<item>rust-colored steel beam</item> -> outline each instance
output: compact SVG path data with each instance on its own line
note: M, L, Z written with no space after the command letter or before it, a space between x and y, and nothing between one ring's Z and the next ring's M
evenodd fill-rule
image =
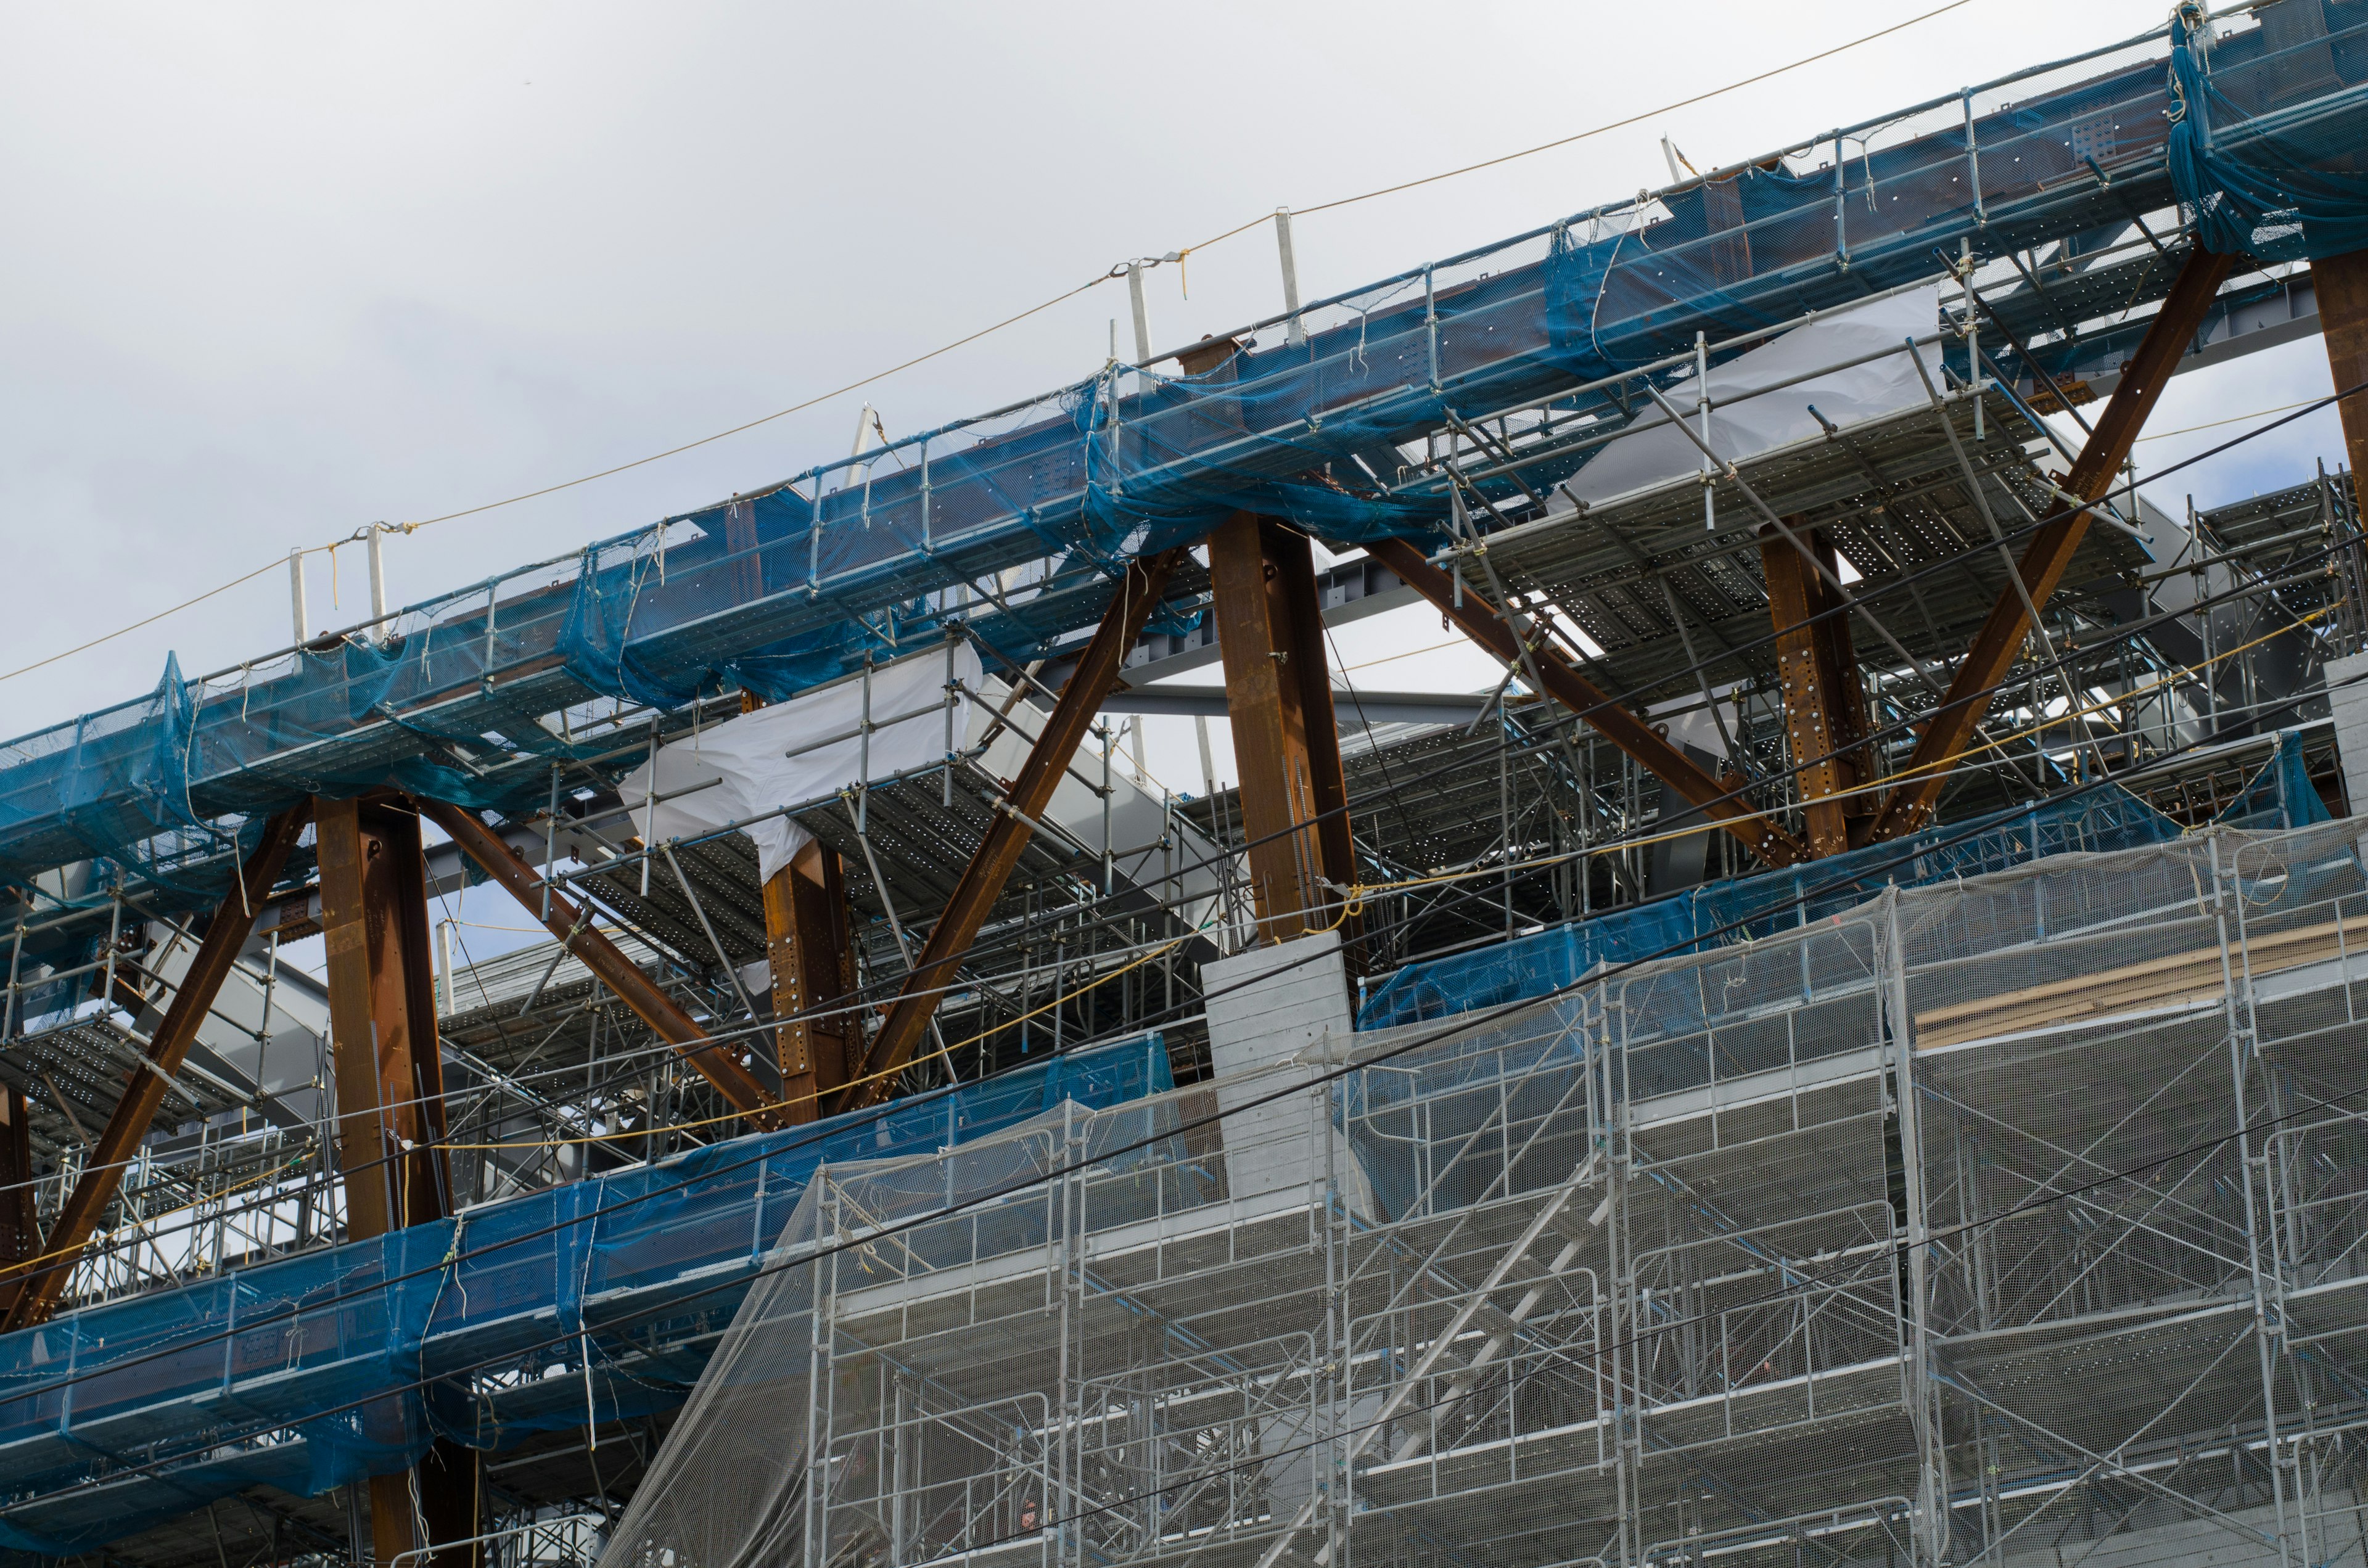
M1209 536L1213 615L1224 669L1227 706L1240 778L1239 798L1257 929L1264 939L1280 942L1330 925L1340 898L1325 885L1349 886L1356 879L1337 728L1308 540L1282 523L1237 512Z
M1736 782L1714 778L1673 744L1579 674L1552 645L1542 642L1530 652L1547 694L1569 709L1717 826L1736 837L1765 863L1781 868L1807 858L1804 847L1784 830L1754 814L1749 806L1731 795ZM1453 580L1429 562L1417 546L1390 539L1367 546L1370 554L1420 594L1470 638L1504 663L1518 665L1521 658L1520 642L1502 616L1467 582L1459 605Z
M1813 858L1829 856L1849 848L1850 818L1869 816L1876 804L1871 796L1853 792L1873 779L1864 771L1867 723L1863 690L1849 636L1847 615L1836 613L1816 621L1812 619L1841 603L1823 576L1773 528L1761 528L1761 561L1776 641L1782 699ZM1803 536L1828 571L1836 567L1830 540L1800 518L1787 518L1787 526Z
M678 1052L757 1127L768 1129L783 1123L780 1107L743 1062L738 1045L719 1044L620 951L565 894L550 888L545 917L545 880L472 811L449 803L421 800L418 809L546 927L641 1019Z
M1087 738L1100 703L1117 680L1127 654L1184 551L1179 549L1130 563L1104 616L1062 690L986 835L968 863L852 1081L832 1107L834 1112L860 1108L889 1097L896 1074L908 1064L962 958L976 937L1079 744Z
M178 1070L254 924L255 918L309 817L309 805L300 805L271 818L230 892L209 921L206 932L150 1041L142 1066L128 1074L122 1096L85 1161L84 1174L66 1200L32 1268L0 1276L0 1292L9 1300L5 1327L14 1330L48 1318L119 1185L124 1165L150 1128L172 1074Z
M25 1096L12 1086L0 1085L0 1268L28 1262L41 1251L41 1239L35 1210L28 1108Z
M2368 381L2368 251L2359 251L2312 262L2311 274L2334 385L2339 392ZM2361 501L2362 515L2368 511L2368 392L2341 400L2339 406L2357 501Z
M339 1166L345 1174L347 1232L357 1240L441 1218L451 1210L449 1168L442 1148L445 1128L425 879L417 812L384 800L316 800L313 806L337 1110Z
M761 885L775 1017L776 1047L786 1119L794 1124L814 1120L822 1097L844 1086L850 1075L849 1062L863 1053L859 1016L849 1011L818 1018L808 1015L828 1008L855 990L853 954L842 863L837 853L811 843L792 864L782 868Z
M1269 557L1278 564L1277 584L1284 622L1290 629L1292 656L1288 665L1299 687L1299 703L1305 729L1310 784L1323 874L1337 887L1353 886L1359 876L1329 667L1329 653L1313 566L1311 546L1306 536L1270 519L1262 526ZM1341 942L1351 979L1364 970L1364 950L1357 939L1361 922L1352 914L1341 923ZM1337 895L1326 899L1327 907L1337 903Z
M357 1241L446 1217L456 1206L451 1187L419 814L406 802L382 797L313 801L337 1113L337 1156L344 1181L347 1234ZM475 1535L478 1457L471 1450L441 1440L416 1466L368 1478L374 1560L381 1562ZM475 1554L467 1545L433 1549L424 1568L468 1568ZM370 1408L359 1415L366 1431L390 1416ZM392 1447L404 1439L398 1424L378 1435Z
M2089 506L2106 494L2237 259L2198 249L2190 256L2061 487L2082 505L2059 504L2032 539L2018 567L2023 592L2008 583L1958 667L1941 707L1928 722L1866 838L1876 843L1917 830L1930 820L1947 775L1947 764L1964 748L2032 630L2024 600L2044 610L2089 527Z

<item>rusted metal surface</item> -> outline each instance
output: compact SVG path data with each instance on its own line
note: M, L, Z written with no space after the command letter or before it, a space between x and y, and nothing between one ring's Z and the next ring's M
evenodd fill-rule
M1320 611L1315 601L1311 554L1306 538L1272 520L1240 512L1212 533L1209 542L1214 619L1223 658L1255 918L1261 939L1278 942L1335 924L1341 895L1327 889L1353 885L1356 876Z
M357 1241L448 1216L453 1210L426 885L418 812L395 800L313 801L336 1102L338 1165L344 1177L346 1235ZM474 1534L477 1458L469 1450L439 1442L416 1467L369 1478L370 1526L376 1562ZM430 1555L436 1568L468 1568L473 1550L457 1546Z
M2368 382L2368 250L2312 262L2311 275L2335 389L2340 392ZM2367 498L2368 492L2359 489L2368 470L2368 392L2362 392L2338 403L2356 494Z
M323 904L322 919L337 1105L338 1158L345 1176L347 1234L358 1240L442 1217L451 1210L449 1169L440 1147L445 1138L443 1097L418 814L387 801L314 801Z
M1908 760L1866 837L1877 843L1919 828L1930 820L1947 776L1947 767L1970 739L2032 629L2024 600L2044 610L2089 527L2089 504L2105 495L2237 258L2197 250L2191 254L2061 488L2085 505L2061 504L2034 536L2018 565L2022 593L2010 582L1998 598L1954 676L1941 705L1920 733Z
M1735 792L1740 780L1714 778L1664 737L1573 668L1558 650L1536 638L1527 652L1548 695L1584 718L1586 722L1770 866L1788 866L1807 858L1805 848L1789 834L1756 814ZM1468 583L1459 596L1453 580L1429 562L1418 547L1393 539L1368 546L1369 551L1429 601L1467 636L1507 664L1519 664L1524 656L1522 643L1502 616Z
M814 1120L821 1098L843 1087L864 1050L859 1016L849 1012L814 1017L855 990L847 895L839 855L818 845L810 845L792 865L781 868L762 887L774 1014L781 1021L774 1030L785 1113L791 1123Z
M1862 739L1868 731L1864 690L1850 637L1847 614L1834 613L1840 598L1792 543L1772 528L1762 528L1761 562L1770 598L1785 724L1804 811L1808 849L1813 858L1830 856L1850 847L1850 820L1869 818L1878 802L1863 789L1874 782ZM1832 544L1822 533L1807 533L1805 540L1828 572L1837 567ZM1799 519L1788 519L1798 534L1806 530Z

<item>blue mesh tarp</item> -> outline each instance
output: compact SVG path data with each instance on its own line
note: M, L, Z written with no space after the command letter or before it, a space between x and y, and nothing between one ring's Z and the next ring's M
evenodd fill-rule
M2236 797L2214 817L2216 824L2262 831L2298 826L2331 820L2331 814L2309 777L2299 733L2290 730L2277 733L2272 756L2245 782Z
M2109 785L2055 804L2001 813L1980 824L1932 826L1911 837L1800 865L1716 882L1474 951L1406 966L1368 994L1359 1012L1360 1029L1391 1027L1540 996L1573 985L1599 964L1621 964L1762 937L1783 927L1808 925L1866 902L1887 885L1916 886L1997 870L2055 853L2131 848L2179 836L2180 825L2119 787ZM2260 830L2300 826L2329 818L2305 768L2300 736L2290 731L2278 733L2272 755L2214 820L2221 824Z
M2085 233L2128 208L2169 199L2170 81L2156 35L1871 122L1702 180L1601 206L1305 307L1298 321L1212 345L1212 362L1187 376L1110 367L1041 397L811 469L789 481L411 606L388 622L192 682L169 668L155 694L0 746L0 881L23 882L79 858L102 858L160 914L220 896L241 822L302 797L390 785L496 812L530 811L546 799L552 761L620 771L619 736L581 733L579 706L624 701L666 709L734 685L777 699L938 635L951 616L1017 662L1039 656L1099 618L1121 560L1198 534L1239 507L1285 517L1337 544L1439 528L1450 504L1437 475L1407 484L1406 451L1456 419L1556 398L1552 419L1619 416L1600 377L1690 356L1698 332L1715 342L1930 276L1962 237L1995 251ZM2256 34L2236 35L2203 64L2182 52L2181 191L2214 234L2229 211L2255 236L2272 234L2291 207L2308 223L2335 224L2347 181L2320 153L2359 144L2368 107L2330 89L2368 78L2351 29L2271 51ZM1541 487L1577 469L1589 449L1580 440L1527 473ZM1512 495L1513 480L1480 479L1484 492Z
M55 1554L80 1551L257 1483L305 1494L412 1463L438 1436L486 1450L535 1432L643 1415L679 1404L817 1165L936 1151L1014 1125L1068 1100L1103 1108L1173 1087L1163 1040L1156 1035L1063 1056L951 1092L711 1146L661 1164L606 1175L469 1210L458 1217L70 1313L0 1340L0 1547ZM126 1467L185 1454L159 1473L70 1492ZM445 1376L427 1396L404 1385ZM62 1381L132 1361L121 1372ZM578 1333L578 1346L542 1343Z
M2315 99L2344 92L2368 62L2368 7L2323 0L2282 0L2261 11L2256 29L2214 47L2201 6L2188 0L2178 7L2172 31L2170 171L2180 197L2205 248L2223 254L2248 254L2265 261L2316 259L2368 249L2368 173L2359 168L2359 132L2292 111Z

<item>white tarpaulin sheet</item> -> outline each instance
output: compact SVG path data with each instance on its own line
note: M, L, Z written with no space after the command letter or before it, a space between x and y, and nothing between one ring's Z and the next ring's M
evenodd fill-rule
M763 879L790 864L814 835L784 816L751 823L751 819L815 800L859 782L874 781L944 760L947 749L947 680L951 677L977 691L982 665L967 642L955 645L951 660L942 647L875 667L870 680L871 734L868 748L858 730L864 712L865 685L860 675L747 714L662 747L655 759L655 785L647 761L618 786L638 833L646 843L712 833L737 821L757 847ZM965 713L953 714L953 743L962 746L969 731Z
M1708 372L1710 445L1724 460L1737 460L1823 433L1809 405L1837 426L1845 426L1929 401L1925 384L1907 349L1907 339L1930 335L1939 323L1938 284L1870 302L1803 325ZM1591 505L1703 471L1702 450L1656 410L1632 430L1607 444L1565 487L1571 495ZM1898 352L1771 391L1759 391L1825 367L1888 348ZM1682 383L1664 394L1694 425L1695 388ZM1936 344L1917 349L1936 387L1943 386Z

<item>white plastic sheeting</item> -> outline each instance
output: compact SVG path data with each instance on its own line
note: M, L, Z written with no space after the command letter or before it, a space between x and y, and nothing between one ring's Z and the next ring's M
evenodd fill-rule
M1926 385L1907 348L1907 339L1931 335L1939 320L1939 286L1935 285L1881 299L1804 325L1709 371L1706 381L1710 400L1708 444L1725 460L1736 460L1824 433L1809 406L1840 427L1927 402ZM1573 497L1592 505L1703 471L1702 449L1656 411L1641 419L1638 427L1608 443L1565 487ZM1666 393L1694 427L1696 389L1687 382ZM1897 352L1765 392L1810 372L1888 348ZM1917 350L1936 387L1943 386L1936 344Z
M655 786L649 761L627 775L618 788L645 843L708 834L738 821L757 848L761 876L768 880L812 841L813 835L785 815L752 820L825 797L855 783L875 781L944 760L947 750L949 679L978 690L982 664L970 645L961 642L874 667L868 688L871 731L867 744L860 729L865 711L865 681L860 674L663 746L656 756ZM968 738L967 704L958 699L951 733L957 747Z

